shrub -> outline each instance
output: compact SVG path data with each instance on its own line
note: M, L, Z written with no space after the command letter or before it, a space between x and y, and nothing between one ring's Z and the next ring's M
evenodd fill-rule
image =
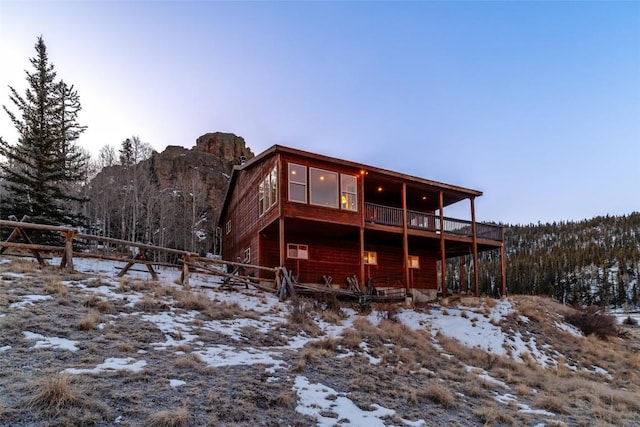
M567 321L581 330L586 336L593 334L603 339L609 336L617 335L617 327L615 319L612 315L606 314L603 308L596 306L588 306L585 309L568 314L565 317Z

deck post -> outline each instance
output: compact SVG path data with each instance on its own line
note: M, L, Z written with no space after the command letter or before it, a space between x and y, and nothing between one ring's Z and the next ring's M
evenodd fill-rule
M443 192L441 189L439 192L439 204L440 238L440 251L441 273L441 286L443 299L447 296L446 283L446 263L445 240L444 219L443 208L444 210Z
M286 249L285 246L284 227L285 223L284 218L280 215L279 222L279 250L280 254L279 261L279 266L284 266L285 264L286 259L285 254Z
M506 255L505 251L504 238L503 241L500 247L501 261L501 297L506 297Z
M411 278L409 272L408 258L409 258L408 240L407 217L407 210L406 183L403 182L401 194L402 198L403 224L403 257L404 275L406 294L409 295L409 289L412 284L410 282Z
M366 213L364 194L364 182L365 172L361 170L358 181L358 202L360 215L359 238L359 245L360 253L359 260L361 283L365 283L370 278L365 276L365 267L364 258L365 244L364 240L365 228L365 211ZM367 276L369 275L369 271L367 271Z
M464 288L466 294L466 291L468 291L464 285L466 280L465 273L466 273L465 268L465 255L461 255L459 261L460 272L459 277L459 293L462 293Z
M470 199L471 215L472 225L472 246L473 266L474 294L477 298L479 295L479 279L478 262L477 239L477 225L475 215L475 197L472 196Z

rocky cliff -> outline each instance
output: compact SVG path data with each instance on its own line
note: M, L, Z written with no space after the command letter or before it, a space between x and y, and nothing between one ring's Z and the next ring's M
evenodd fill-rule
M214 237L217 220L233 167L255 156L243 138L229 133L214 132L203 135L197 139L195 147L189 149L179 146L168 146L163 152L157 153L136 165L126 167L118 165L105 168L92 180L89 191L90 199L88 214L95 232L117 238L141 241L163 246L200 252L216 251Z
M254 157L254 153L247 146L243 138L230 133L214 132L216 133L208 133L197 138L195 147L189 149L179 146L168 146L163 152L154 154L146 163L154 180L160 189L174 188L188 186L194 187L205 194L209 206L217 213L223 200L233 167L241 162L241 158L248 160Z

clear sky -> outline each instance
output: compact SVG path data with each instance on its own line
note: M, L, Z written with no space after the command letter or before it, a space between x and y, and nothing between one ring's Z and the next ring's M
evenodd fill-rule
M276 143L484 191L476 203L478 220L525 224L640 212L640 2L392 2L340 1L294 2L20 1L0 0L0 104L11 107L7 85L26 90L25 74L37 37L42 34L59 77L76 86L83 106L79 121L89 127L79 142L93 153L106 143L116 146L134 134L160 151L168 145L193 146L198 135L221 130L242 136L256 154ZM15 142L15 130L4 112L0 110L0 136ZM468 202L459 211L445 211L445 215L466 217Z

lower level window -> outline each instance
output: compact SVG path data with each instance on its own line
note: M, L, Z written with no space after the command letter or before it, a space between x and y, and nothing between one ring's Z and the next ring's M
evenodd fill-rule
M243 263L250 263L251 259L251 255L250 248L248 248L244 250L243 255Z
M408 258L408 267L411 268L416 268L416 269L420 268L419 261L419 257L417 256L409 255Z
M301 244L287 244L287 254L288 258L297 259L308 259L308 246Z
M375 252L369 251L365 251L363 256L364 264L369 265L377 265L377 253Z

